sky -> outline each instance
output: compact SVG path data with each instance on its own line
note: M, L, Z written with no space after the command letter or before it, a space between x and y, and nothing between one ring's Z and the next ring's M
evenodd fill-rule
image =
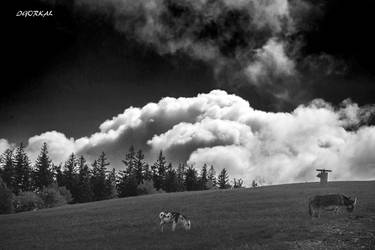
M199 167L205 163L212 164L218 169L226 167L232 177L240 177L248 181L255 179L268 183L282 183L316 180L314 168L334 169L331 175L334 180L362 180L375 178L375 158L371 152L375 152L375 86L374 39L371 35L374 5L371 1L364 1L360 4L345 0L271 0L267 1L247 0L139 0L73 0L61 2L49 0L16 2L10 39L11 53L5 59L11 63L0 91L0 152L24 141L31 159L35 159L43 142L47 142L51 156L55 163L63 162L71 152L82 154L92 161L102 151L106 152L114 167L122 169L121 161L131 144L144 150L149 161L153 161L161 149L174 164L184 161ZM26 17L19 13L26 10L52 10L54 16Z

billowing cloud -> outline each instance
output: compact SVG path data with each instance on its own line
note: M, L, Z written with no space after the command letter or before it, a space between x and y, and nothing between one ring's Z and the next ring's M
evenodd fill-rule
M0 137L0 153L4 152L5 150L12 147L6 139L1 139Z
M337 108L319 98L306 105L301 105L289 113L260 111L252 108L246 100L220 90L215 90L189 98L176 98L166 97L155 103L150 103L142 107L130 107L120 114L105 121L100 125L97 133L81 138L70 138L56 131L46 132L29 138L26 150L34 161L44 141L48 143L50 155L56 163L65 160L71 152L84 155L91 161L103 151L107 153L113 167L122 168L121 160L131 144L145 151L148 161L152 162L162 149L169 160L175 163L187 161L199 168L205 163L214 165L218 171L225 167L232 177L243 178L248 184L255 178L261 178L267 183L281 183L316 180L315 168L326 168L334 170L329 178L336 180L362 180L375 178L375 126L366 125L366 121L374 115L375 106L361 107L347 99ZM6 140L0 139L0 149L4 149L10 145Z
M219 0L215 1L207 0L104 0L74 0L74 7L98 13L105 13L112 21L116 29L138 42L156 50L161 55L182 54L203 61L212 66L218 84L249 86L256 88L261 92L265 91L278 99L285 99L285 89L292 90L299 89L291 85L296 84L299 71L296 62L303 39L300 34L310 27L303 23L317 13L317 7L312 6L308 1L269 0L265 1L253 0ZM304 68L317 67L321 60L306 60ZM318 55L311 58L320 58Z

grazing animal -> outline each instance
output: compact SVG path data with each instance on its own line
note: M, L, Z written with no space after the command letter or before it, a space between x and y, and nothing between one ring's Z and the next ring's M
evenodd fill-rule
M187 217L177 212L174 212L164 211L159 213L160 222L161 232L163 232L163 228L164 224L172 223L172 231L175 231L177 224L181 224L184 226L185 230L190 230L191 226L191 224L190 220L187 219Z
M356 197L353 199L349 197L345 196L341 194L330 194L328 195L318 195L313 197L309 199L309 203L308 205L309 209L309 213L311 217L320 217L320 213L322 209L324 210L333 211L337 214L338 213L340 209L345 207L348 212L353 212L354 208L355 207L357 203L357 199Z

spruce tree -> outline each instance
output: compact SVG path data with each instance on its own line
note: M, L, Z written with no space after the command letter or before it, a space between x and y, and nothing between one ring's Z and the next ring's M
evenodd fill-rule
M206 187L208 188L206 189L211 189L216 187L217 183L216 182L216 172L213 165L211 165L209 170L208 171L208 175L207 179L208 179Z
M171 164L169 164L167 168L166 176L165 181L165 191L168 192L176 192L178 189L178 183L176 170L174 169L173 168Z
M218 177L218 185L220 189L224 189L228 188L229 184L229 176L225 168L223 168Z
M149 167L148 165L144 160L144 155L141 149L136 153L135 158L135 167L134 165L135 171L135 177L137 181L137 184L139 184L143 182L143 180L148 179L150 179L151 175L150 177Z
M104 152L102 152L102 153L97 160L96 159L92 165L93 167L93 174L91 179L91 183L94 196L94 200L100 200L107 199L106 193L106 172L107 168L110 164L107 160L106 156Z
M69 157L69 159L65 162L63 174L63 186L65 186L71 193L73 197L74 202L77 202L78 195L78 191L77 187L78 183L77 168L77 161L76 157L74 153L72 153Z
M22 142L17 148L14 157L14 163L15 181L17 186L15 192L17 194L20 192L27 191L31 191L32 189L32 170L31 168L29 159L27 155L24 150L24 146Z
M161 189L166 185L164 185L166 173L166 161L164 156L163 155L162 151L160 151L159 156L157 160L153 165L151 168L152 170L152 178L154 182L154 185L157 190Z
M199 182L200 180L200 189L202 190L206 190L207 188L208 177L207 176L207 166L208 165L204 164L201 170L200 177Z
M49 185L53 182L52 163L48 155L48 150L47 145L48 144L44 143L41 149L41 151L36 161L34 173L34 177L35 185L41 191L43 187L47 187Z
M199 184L197 176L197 172L193 166L189 166L186 170L185 185L187 191L199 190Z
M177 176L177 191L179 191L180 192L185 190L185 165L184 163L180 163L178 167L176 172Z
M89 202L93 200L93 194L90 182L91 176L90 170L86 162L85 157L81 156L78 161L78 170L79 168L78 176L78 180L77 197L76 201L81 203L85 202Z
M112 171L110 171L106 179L106 195L109 199L114 198L118 196L117 187L117 176L115 168L113 168Z
M120 179L118 187L119 195L120 197L133 196L137 195L137 187L138 183L137 174L136 164L137 162L135 150L133 146L130 146L128 154L127 152L125 159L121 162L123 162L125 166L125 170L121 171L120 174Z
M15 175L14 162L13 151L12 149L8 149L1 155L0 159L1 169L1 176L2 180L6 183L7 187L14 193L17 187L15 180Z

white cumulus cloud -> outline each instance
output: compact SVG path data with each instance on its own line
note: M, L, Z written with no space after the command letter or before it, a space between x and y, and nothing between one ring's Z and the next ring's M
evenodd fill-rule
M32 160L36 159L43 142L47 142L52 159L57 163L66 160L69 154L73 152L84 155L91 161L103 151L107 153L113 167L122 168L121 161L129 147L133 145L144 150L149 162L153 161L160 150L163 150L169 160L175 163L187 161L199 168L205 163L214 165L218 172L223 168L227 169L231 177L243 178L248 186L254 178L261 178L267 183L281 183L311 181L317 180L315 168L333 169L330 178L334 180L364 180L375 179L375 127L366 125L364 121L374 115L374 106L361 107L351 101L345 100L340 107L335 107L319 98L306 105L301 105L291 112L266 112L252 108L248 102L240 97L220 90L214 90L208 93L189 98L185 97L177 98L166 97L155 103L150 103L142 107L129 107L124 112L103 122L96 133L80 138L70 138L58 131L50 131L31 137L28 141L26 149ZM0 139L0 148L3 152L10 144L6 139Z

